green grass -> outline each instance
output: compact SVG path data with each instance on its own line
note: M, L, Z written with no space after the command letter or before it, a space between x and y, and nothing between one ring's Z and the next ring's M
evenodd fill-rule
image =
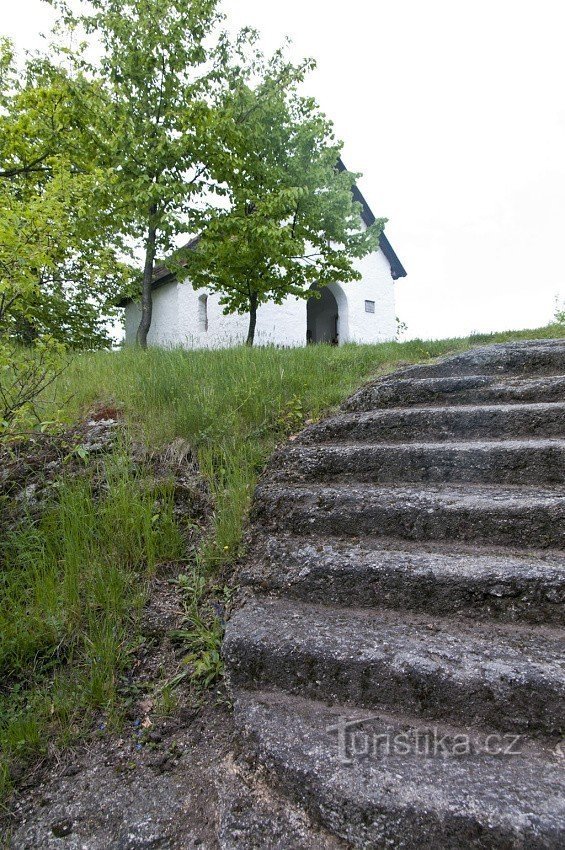
M97 400L113 400L123 407L128 419L150 443L160 445L178 436L188 440L197 452L201 467L210 484L216 503L213 537L201 556L208 567L232 560L240 544L242 527L258 474L277 442L301 427L306 419L316 418L339 403L370 377L405 364L423 361L447 353L465 350L473 345L517 339L565 336L564 325L551 325L546 328L436 341L394 342L371 346L312 346L300 349L240 348L217 351L150 350L143 354L133 349L76 356L56 390L64 397L69 397L68 411L74 416Z
M171 486L164 484L152 488L142 487L129 467L126 453L115 455L106 462L104 495L97 497L94 483L90 478L62 481L58 498L37 522L26 521L0 542L0 678L3 687L0 693L0 793L9 787L8 767L49 751L49 746L65 744L87 728L96 709L110 716L116 707L117 674L126 666L135 641L136 623L147 596L148 583L159 562L182 557L182 539L173 519Z
M201 548L192 573L184 577L180 591L186 600L186 627L177 637L184 642L190 670L204 681L212 681L219 669L218 643L222 634L213 618L200 617L198 602L209 576L225 574L241 549L242 532L257 477L276 444L338 404L369 378L399 367L484 343L530 338L565 337L565 326L555 325L543 329L436 341L416 341L368 346L313 346L301 349L239 348L221 351L130 350L75 355L55 387L57 400L43 398L44 419L54 419L60 406L67 421L75 421L96 402L115 404L122 408L133 433L156 448L180 436L193 445L215 501L210 534ZM173 521L170 492L153 493L137 485L124 450L108 463L108 488L100 501L88 480L62 482L57 502L39 522L29 524L0 543L0 675L4 684L0 694L0 743L6 755L0 765L0 787L11 760L47 752L52 745L68 742L88 726L94 710L112 711L116 706L116 678L127 662L136 638L136 621L146 597L148 582L159 562L182 558L181 536ZM162 691L163 710L174 710L175 699L172 684ZM163 505L155 521L155 498Z

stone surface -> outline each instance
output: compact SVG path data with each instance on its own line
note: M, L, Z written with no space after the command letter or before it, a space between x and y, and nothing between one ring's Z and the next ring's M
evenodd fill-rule
M241 598L228 625L224 651L244 757L281 793L350 846L360 848L521 848L556 850L565 844L564 710L565 468L565 342L557 340L493 346L402 371L370 384L350 399L339 414L310 427L274 456L255 494L247 558L241 567ZM255 828L259 846L271 846L260 826L244 818L249 841ZM431 753L418 750L422 732L443 743ZM493 751L484 743L510 738L518 749Z
M502 343L474 348L461 354L444 358L429 364L418 365L404 369L404 375L418 377L476 375L546 375L565 374L565 348L561 339L549 340L540 339Z
M268 782L264 772L253 769L242 760L235 760L229 756L221 767L219 776L220 794L218 826L218 842L221 850L260 850L265 847L274 850L344 850L350 846L315 823L300 806L294 805L287 796L276 791Z
M312 446L295 445L275 455L272 465L272 480L297 482L306 481L344 481L377 483L428 482L461 482L493 484L504 482L510 484L560 484L565 478L565 440L555 439L411 443L407 444L379 444L377 451L372 443L331 444ZM284 456L284 464L278 464Z
M391 711L397 706L404 712L428 718L459 723L483 723L509 733L538 732L559 735L565 701L565 661L561 631L510 628L462 621L458 623L404 612L400 619L397 612L309 605L291 600L253 598L235 613L223 649L234 687L279 687L317 699Z
M275 485L265 482L257 491L254 519L268 530L284 530L299 534L332 535L374 535L412 540L453 540L485 544L565 548L565 487L510 487L451 484L404 485L334 484Z
M562 402L565 396L565 376L502 379L498 376L467 376L415 378L389 378L373 385L370 385L352 397L344 406L345 411L367 411L378 407L387 408L407 407L421 405L433 405L474 404L481 405L521 403Z
M449 441L455 438L459 440L517 438L539 437L558 438L562 436L565 417L565 402L513 405L492 405L409 408L374 410L362 413L343 413L328 418L305 429L298 437L297 442L307 444L340 440L397 443L426 441L433 442Z
M413 545L375 538L322 540L286 535L270 535L257 538L250 558L241 573L241 581L259 592L276 593L308 602L371 608L381 606L442 616L465 615L478 619L536 622L565 626L565 555L558 551L525 553L519 550L495 553L477 548L473 551L447 545L441 548L435 541L427 552L421 544Z
M520 740L490 738L470 729L470 755L448 755L460 730L434 724L431 728L415 718L373 714L289 697L282 692L270 693L237 691L236 722L246 736L247 746L269 770L273 783L312 812L329 828L350 842L350 846L375 850L384 846L406 850L478 848L536 850L562 847L565 840L565 802L559 792L562 785L562 765L556 753ZM336 728L341 718L350 723L345 765L339 753ZM426 741L430 740L429 755L425 755ZM352 744L357 746L359 754L354 756ZM390 741L391 756L386 755Z

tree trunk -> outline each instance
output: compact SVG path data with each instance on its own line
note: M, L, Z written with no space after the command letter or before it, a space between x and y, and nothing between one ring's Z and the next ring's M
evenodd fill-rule
M257 318L257 308L258 300L256 292L251 292L249 302L249 327L246 342L246 346L253 347Z
M149 211L149 225L146 246L142 288L142 314L136 337L137 345L144 350L147 348L147 338L152 319L152 285L154 269L154 264L156 252L156 241L157 229L155 221L156 210L156 206L152 206Z

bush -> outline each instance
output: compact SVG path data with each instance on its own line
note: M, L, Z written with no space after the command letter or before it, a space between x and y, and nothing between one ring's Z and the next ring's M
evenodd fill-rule
M49 337L45 337L36 341L34 346L28 348L16 345L8 341L0 341L0 438L12 432L30 429L42 420L37 406L40 396L44 402L46 392L62 373L64 349L61 344Z

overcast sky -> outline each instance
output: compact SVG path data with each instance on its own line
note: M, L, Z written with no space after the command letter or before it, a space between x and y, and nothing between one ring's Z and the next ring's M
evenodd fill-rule
M286 0L281 4L262 0L225 0L224 7L233 26L249 24L261 30L266 50L276 48L286 34L293 39L295 56L312 55L319 63L307 86L333 121L345 144L344 159L350 169L363 172L360 186L376 215L388 217L387 234L409 275L396 283L397 314L408 326L408 336L436 337L499 329L539 326L551 320L556 294L565 297L565 58L565 2L556 0L400 0L352 0L334 5L325 0ZM48 29L50 15L41 0L5 1L0 29L14 38L20 48L39 46L38 32Z

